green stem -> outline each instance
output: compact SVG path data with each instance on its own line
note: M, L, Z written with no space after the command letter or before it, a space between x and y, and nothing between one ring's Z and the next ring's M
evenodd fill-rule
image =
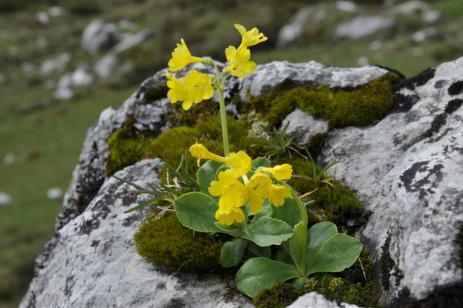
M303 232L302 238L303 237L302 243L303 242L304 243L302 247L301 246L302 252L302 264L295 264L298 270L302 275L302 277L305 277L307 271L306 270L306 265L305 263L307 246L308 238L308 217L306 207L302 202L295 191L291 188L292 197L295 199L298 208L300 213ZM296 262L294 263L298 263L300 262Z
M221 78L218 89L220 110L220 116L222 128L223 142L224 150L224 154L226 157L229 153L229 146L228 131L226 113L224 97L224 82L223 78Z

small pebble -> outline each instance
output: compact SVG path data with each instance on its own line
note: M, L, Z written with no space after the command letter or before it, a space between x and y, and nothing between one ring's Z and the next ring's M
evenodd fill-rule
M62 189L55 187L56 188L52 188L48 189L47 193L47 197L51 200L55 200L61 198L63 196L63 192Z

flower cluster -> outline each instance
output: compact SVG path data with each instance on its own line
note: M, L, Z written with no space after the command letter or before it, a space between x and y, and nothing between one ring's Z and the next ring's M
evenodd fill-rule
M292 169L291 165L287 164L278 165L273 167L259 167L249 179L248 176L252 168L252 160L245 152L241 151L235 153L231 153L224 157L210 152L204 145L196 143L190 147L190 152L192 156L197 158L199 163L201 159L215 160L223 163L227 167L218 173L217 180L212 181L208 190L211 196L219 197L218 207L215 216L221 225L229 225L242 222L245 218L243 207L249 204L250 211L254 214L259 213L263 208L264 202L267 200L275 206L280 206L284 204L285 199L291 196L291 191L289 187L285 185L273 184L274 180L279 181L289 180L292 175Z
M168 96L171 103L182 102L182 108L188 110L194 104L212 98L214 90L212 77L208 74L202 73L192 69L183 79L177 79L172 73L179 71L187 65L191 63L210 63L210 60L197 57L192 55L183 38L172 53L172 56L168 63L169 69L166 76L168 80L167 85L169 87ZM244 78L255 70L256 63L250 60L251 55L249 48L268 39L255 27L248 31L241 25L235 23L235 27L243 37L239 47L229 46L226 48L225 53L228 64L224 69L224 73L229 73L237 77Z

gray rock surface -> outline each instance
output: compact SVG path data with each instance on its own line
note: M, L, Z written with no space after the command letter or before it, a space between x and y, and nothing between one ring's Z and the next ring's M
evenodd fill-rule
M329 131L326 147L321 152L320 162L324 164L340 162L332 171L335 176L354 189L371 214L366 225L359 234L372 252L381 274L383 303L402 307L396 301L426 300L439 297L439 291L462 285L457 237L463 226L463 182L458 180L463 172L463 97L463 58L427 71L397 87L397 104L395 111L376 124L362 128L351 127ZM105 177L105 167L109 153L107 138L131 116L137 129L158 133L170 125L164 116L171 106L165 98L165 71L162 70L144 82L137 91L118 109L109 108L103 111L98 121L88 131L79 161L74 171L71 184L64 198L63 209L57 220L55 234L36 261L35 277L23 302L22 306L51 307L63 300L63 307L96 304L104 307L112 305L137 306L137 299L146 307L168 307L158 298L181 298L187 306L193 303L187 298L198 298L199 306L204 307L201 297L207 298L219 306L224 286L214 277L199 279L181 275L170 278L141 260L134 252L131 236L142 217L133 217L133 225L122 228L125 207L135 202L123 197L127 187ZM242 82L234 77L227 80L226 97L239 93L243 99L249 94L259 95L288 82L295 84L319 84L332 87L353 87L360 86L387 73L385 69L372 66L351 69L327 67L315 62L296 64L284 62L274 62L258 67L255 73ZM154 180L156 174L147 172L159 164L155 160L143 162L122 171L120 175L144 182ZM89 242L101 239L110 241L107 252L102 245L88 249ZM101 272L101 276L89 276L84 267L89 266L91 271ZM140 288L137 281L144 281L153 288ZM133 265L137 274L136 280L127 268ZM194 64L191 68L207 72L204 66ZM90 234L81 234L82 227L90 230ZM158 284L167 286L165 291L157 289ZM81 250L86 252L81 258L75 257ZM163 295L155 298L149 296L157 292ZM106 303L99 292L105 292ZM72 266L64 267L65 262L71 262Z
M408 110L391 114L372 127L339 129L331 132L321 160L325 163L340 162L331 172L356 191L371 214L361 235L375 252L382 268L381 278L384 290L383 300L387 302L407 293L414 299L424 300L437 290L462 285L462 271L459 259L463 221L463 182L461 178L463 171L463 108L460 108L463 96L463 57L455 61L442 64L434 70L427 70L408 83L399 91L402 95L402 100L415 103L408 106Z
M282 122L282 128L287 126L286 133L287 135L292 136L297 143L305 145L309 144L312 138L317 135L327 133L329 129L327 121L316 119L311 115L297 108L292 112L286 116L286 117Z
M118 53L122 52L142 43L148 38L152 36L153 32L149 30L145 30L134 34L130 34L123 37L119 43L113 48L114 52Z
M314 292L310 292L298 298L295 302L291 304L288 308L345 308L358 308L358 306L344 303L339 304L328 300L323 296Z
M247 99L248 95L257 96L261 95L269 90L279 86L286 82L291 82L295 84L315 84L324 85L332 87L356 87L367 83L387 73L387 70L374 66L369 66L357 68L340 68L328 66L312 61L305 63L290 63L286 61L274 61L267 64L259 65L254 73L243 80L240 92L240 95L243 100Z
M289 44L295 41L301 37L303 33L305 23L311 13L310 9L306 8L302 8L292 17L288 24L282 27L278 33L277 40L277 45L281 47L287 46Z
M338 25L336 29L335 34L336 38L344 38L356 40L372 35L379 31L391 28L395 24L394 19L378 15L376 16L364 16L356 17L350 21L344 22Z
M40 73L43 75L47 75L53 73L60 73L64 71L66 67L66 66L71 59L71 57L70 53L62 53L58 55L47 59L42 62L40 66Z
M109 23L105 23L100 20L95 20L88 24L83 33L81 41L81 45L84 50L91 54L93 54L101 50L107 49L112 47L117 44L120 40L120 34L115 24Z
M226 302L224 296L228 291L225 283L217 277L198 277L190 275L177 275L173 273L166 273L146 262L136 253L133 241L133 236L146 214L145 212L123 213L129 208L134 206L142 200L127 194L133 188L112 178L104 183L84 212L58 231L57 235L59 239L49 263L40 269L20 307L174 307L221 307L225 308L252 307L243 296L237 296ZM162 162L158 159L142 161L115 174L119 177L143 186L158 182L157 177L161 170Z

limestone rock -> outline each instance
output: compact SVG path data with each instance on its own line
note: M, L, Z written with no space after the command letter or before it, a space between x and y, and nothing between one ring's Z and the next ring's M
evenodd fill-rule
M311 12L309 8L302 8L291 18L290 22L281 28L278 34L277 43L278 46L282 47L286 46L300 38L303 33L305 23Z
M94 20L86 27L83 33L81 43L82 48L90 54L94 54L99 51L105 49L111 48L120 41L120 35L115 24L109 23L105 23L100 20Z
M322 157L322 163L340 162L331 171L346 184L355 190L371 214L361 235L372 251L376 252L381 274L384 302L394 302L398 299L413 299L425 301L432 306L437 304L432 300L457 300L462 284L462 270L459 259L461 255L461 238L463 222L463 183L460 179L463 172L463 110L462 106L463 90L463 57L455 61L442 64L435 69L430 69L413 78L398 91L400 99L408 103L399 111L391 114L375 125L367 128L346 128L330 132Z
M275 61L270 63L258 66L253 74L247 77L242 83L240 95L243 100L247 99L248 95L257 96L261 95L270 90L288 82L295 84L314 84L323 85L331 87L356 87L367 83L387 73L387 70L374 66L369 66L357 68L338 68L324 65L314 61L296 64L285 61Z
M316 119L311 115L299 109L296 109L288 115L282 122L282 128L287 126L286 134L292 136L297 143L305 145L309 144L312 138L317 135L327 133L329 128L327 122L323 120Z
M310 292L298 298L295 302L291 304L288 308L314 308L312 307L321 308L358 308L358 306L344 303L339 304L328 300L323 296L314 292Z
M356 40L372 35L379 31L391 28L396 22L391 18L386 17L378 15L376 16L362 16L356 17L350 21L344 22L338 25L335 32L335 36L338 38L344 38Z
M37 274L32 283L28 294L19 307L168 307L188 305L190 307L251 307L243 296L237 296L225 303L224 295L228 292L225 283L217 277L196 277L192 275L177 275L173 273L166 273L145 261L136 253L133 241L134 234L147 212L123 213L129 208L134 206L143 199L132 198L128 193L133 187L112 178L105 182L84 212L58 231L56 236L59 240L54 250L52 258ZM116 176L143 186L160 181L156 178L161 171L162 164L159 159L142 161L117 173Z

